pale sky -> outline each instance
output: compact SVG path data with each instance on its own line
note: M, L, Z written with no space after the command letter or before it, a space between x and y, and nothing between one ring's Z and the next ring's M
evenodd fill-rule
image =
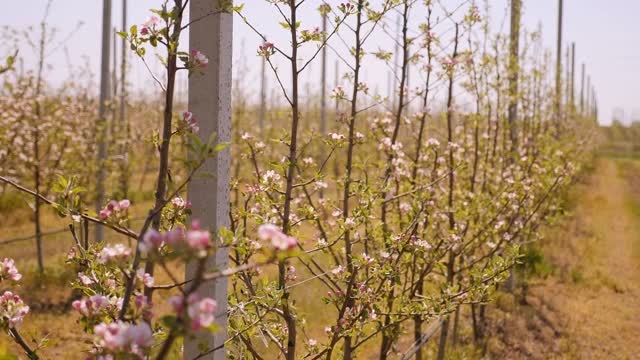
M564 40L566 45L570 42L576 42L577 53L576 72L579 76L580 63L585 62L599 98L601 123L608 124L615 108L623 109L628 121L634 112L640 119L640 46L635 46L640 36L640 29L637 25L637 17L640 12L640 0L565 0ZM59 29L58 41L62 39L81 21L85 23L80 30L65 43L73 65L81 64L81 56L87 55L97 77L99 67L102 0L54 0L48 24ZM255 54L260 39L236 18L234 25L234 66L245 62L248 72L243 76L245 87L254 96L257 92L259 61ZM530 29L535 29L538 23L542 24L545 46L555 51L555 37L557 22L557 0L524 0L523 25ZM37 26L41 20L47 0L22 0L5 3L0 14L0 25L23 30L30 25ZM263 0L244 0L247 17L268 34L274 34L273 42L284 41L284 34L280 33L277 16ZM143 22L150 14L148 10L158 6L161 0L129 0L129 24ZM60 82L69 76L63 50L59 50L47 59L51 67L46 77L54 82ZM383 63L368 67L365 79L385 92L387 80ZM150 78L137 59L130 57L136 65L132 69L129 78L135 87L153 86ZM494 27L498 27L505 13L507 0L489 0ZM319 17L315 11L321 0L308 0L306 7L310 10L302 19L310 26L319 24ZM121 0L113 0L113 24L119 28L121 21ZM316 76L319 65L315 65L303 79L311 84L317 84ZM330 54L328 87L333 87L334 59ZM390 40L383 37L374 44L391 51ZM453 9L461 0L441 1ZM28 46L21 44L22 55L31 56ZM4 55L8 48L8 44L0 44L0 55ZM579 93L579 79L576 83Z

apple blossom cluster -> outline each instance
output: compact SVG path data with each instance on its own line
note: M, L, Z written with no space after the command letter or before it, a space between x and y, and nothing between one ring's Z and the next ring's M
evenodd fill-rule
M19 281L22 277L17 268L13 259L8 258L4 258L0 263L0 282L6 280Z
M120 263L126 262L130 257L132 253L130 248L123 244L116 244L114 245L106 245L100 252L98 256L98 263L104 264L109 262Z
M217 308L217 304L215 300L206 297L202 298L198 293L192 293L187 297L186 302L183 296L173 296L168 300L175 314L179 316L184 316L188 323L188 328L192 331L196 332L210 327L214 323L215 317L215 312Z
M108 323L101 323L95 326L93 330L94 334L94 348L92 352L97 356L102 356L103 359L108 357L103 356L113 356L113 359L117 359L124 355L133 355L140 359L145 359L148 351L154 343L153 334L151 328L147 322L141 322L137 324L132 324L120 321Z
M350 2L344 2L339 5L338 8L340 11L346 14L352 14L356 12L357 10L354 4Z
M153 15L152 14L142 25L141 23L139 31L142 36L147 36L158 31L159 30L160 20L157 16Z
M199 131L199 125L197 120L194 116L192 112L188 111L184 111L182 115L183 120L185 128L189 131L193 133L198 133Z
M207 231L201 229L199 221L196 220L191 223L191 229L186 229L180 226L165 232L160 232L154 229L147 230L139 244L140 251L144 254L152 254L156 253L165 245L174 250L195 254L200 257L206 256L206 252L212 245L211 234Z
M102 295L97 294L87 298L83 298L79 300L74 300L72 303L72 307L82 315L85 316L94 316L98 314L112 305L110 299Z
M11 291L7 290L0 297L0 327L5 327L14 328L20 324L29 311L29 307L22 300L19 295L15 294ZM6 258L0 262L0 283L6 280L19 281L22 277L15 265L14 259Z
M126 218L128 214L128 209L132 203L128 199L124 199L119 201L113 200L109 201L105 207L99 211L99 217L104 220L110 218L115 219L119 219Z
M267 58L275 54L276 51L273 43L265 41L263 44L258 47L258 56L261 56Z
M258 229L258 237L262 240L270 241L273 248L280 251L285 251L294 249L297 245L297 241L294 237L284 234L280 228L272 224L261 224Z
M208 57L199 51L195 49L194 48L191 52L191 64L193 67L202 69L207 67L209 62L209 61Z
M14 328L22 323L23 319L29 313L29 308L18 295L10 291L5 291L0 297L0 327L5 327Z
M176 209L181 210L190 209L191 207L191 202L186 200L179 196L177 196L171 200L171 205Z

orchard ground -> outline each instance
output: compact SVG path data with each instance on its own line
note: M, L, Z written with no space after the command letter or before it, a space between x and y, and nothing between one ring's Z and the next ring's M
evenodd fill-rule
M500 292L496 295L496 303L488 308L489 328L484 349L473 345L471 328L460 328L459 348L449 354L449 358L505 358L628 359L640 353L640 342L636 341L640 330L640 225L640 159L609 154L597 158L591 170L585 173L568 196L567 216L559 223L545 230L545 241L532 247L537 253L532 267L534 271L515 294ZM20 291L33 310L28 321L23 324L23 331L27 338L46 338L46 346L40 351L45 358L71 358L68 354L78 354L78 359L83 358L81 350L86 348L87 335L77 332L78 315L70 309L72 293L68 284L76 275L63 267L65 252L73 242L68 232L45 237L47 272L38 276L33 256L34 248L30 242L21 242L1 247L2 256L14 257L26 276ZM3 215L3 239L27 233L32 225L18 220L26 218L18 211ZM45 218L45 230L60 228L65 223L48 213ZM0 360L7 348L16 354L20 351L5 337L0 337ZM376 358L377 345L373 344L365 351L370 359ZM401 352L411 345L407 334L406 340L400 341L397 351ZM142 194L135 209L143 212L147 203ZM428 356L435 355L436 338L426 348ZM311 323L314 316L312 309L304 309ZM158 274L156 282L168 281L163 274ZM111 237L111 241L122 240Z

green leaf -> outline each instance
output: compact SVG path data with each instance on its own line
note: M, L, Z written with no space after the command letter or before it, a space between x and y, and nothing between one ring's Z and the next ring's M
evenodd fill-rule
M242 11L244 7L244 3L242 3L238 5L232 7L232 11L237 12L238 12L238 13Z

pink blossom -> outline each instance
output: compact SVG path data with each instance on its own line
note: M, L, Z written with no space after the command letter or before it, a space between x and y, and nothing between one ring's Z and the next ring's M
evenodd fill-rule
M99 217L104 220L115 214L122 214L126 215L126 212L130 205L130 201L128 199L124 199L120 201L110 200L104 208L99 211Z
M151 329L147 323L143 322L141 324L135 325L130 326L128 330L128 335L132 344L139 347L143 348L147 348L153 345L153 335Z
M151 316L151 303L146 295L136 295L134 299L134 306L137 311L141 311L147 313L147 315Z
M9 279L15 281L19 281L22 277L15 265L14 260L9 258L4 258L0 263L0 281L5 279Z
M75 300L72 304L72 307L81 314L85 316L90 316L98 314L101 310L107 308L110 304L109 299L102 295L94 295L88 298L83 298L79 300Z
M142 252L146 254L153 251L157 250L163 243L175 249L186 247L187 250L202 251L211 247L212 243L209 231L200 230L200 226L198 221L194 219L190 230L186 230L181 227L177 227L163 234L151 229L146 232L139 246Z
M114 279L110 278L105 280L105 284L109 290L115 290L117 285L116 281Z
M21 298L16 294L14 294L10 291L5 291L3 295L0 296L0 326L6 326L13 328L20 324L23 320L24 316L29 313L29 306L25 305Z
M107 324L101 323L94 327L94 333L98 338L97 342L99 346L113 351L122 350L127 343L126 334L126 329L128 328L128 324L121 322Z
M185 111L184 113L183 111L183 119L186 123L187 128L193 133L197 133L199 130L199 126L197 120L193 115L193 113L189 111Z
M147 287L152 287L154 284L154 280L153 276L148 273L146 273L142 268L137 270L136 275L137 278L142 281L143 285Z
M261 45L259 46L258 51L258 56L262 56L267 58L274 54L275 54L275 48L273 43L266 41Z
M216 301L210 298L206 298L200 299L200 296L196 292L188 296L187 302L188 304L187 313L190 320L190 326L193 331L197 331L203 328L211 325L214 321L214 314L217 307Z
M78 274L78 278L83 285L89 285L94 283L94 280L89 277L83 273L81 272L79 273Z
M164 238L162 234L160 234L157 230L153 229L149 229L143 236L142 240L139 245L140 249L142 253L146 254L161 247L164 242Z
M98 347L113 352L125 352L140 355L142 355L140 349L145 349L153 346L153 334L150 327L145 321L138 324L131 324L120 321L107 324L103 323L94 326L94 333L96 337L95 343Z
M180 209L189 209L191 206L191 202L184 200L182 197L178 196L174 198L171 202L174 207Z
M183 312L184 308L184 300L182 296L180 296L176 295L169 298L168 301L174 312L179 315Z
M174 312L178 315L183 315L186 307L186 312L189 322L191 330L198 331L213 324L215 318L214 314L217 308L217 302L210 298L201 298L199 294L193 293L187 297L186 305L183 296L173 296L168 300Z
M124 200L120 200L118 204L119 204L120 209L128 209L130 205L130 200L126 199L122 199Z
M131 254L131 250L126 246L122 244L116 244L112 246L106 245L101 251L98 256L98 262L103 264L112 261L118 262L127 260Z
M177 227L169 231L164 234L164 239L167 244L173 247L175 247L179 246L181 242L183 242L186 236L186 234L185 229L181 227Z
M191 230L186 232L186 242L188 246L192 249L197 250L202 250L206 249L211 246L211 240L209 231L195 230Z
M268 240L274 237L283 235L282 234L280 228L272 224L262 224L258 229L258 237L263 240Z
M151 31L155 31L156 30L156 26L160 23L160 19L156 16L151 16L141 25L140 34L143 35L149 35Z
M297 240L294 238L285 234L276 226L272 224L262 224L258 229L258 237L263 240L270 240L273 247L277 250L281 250L281 251L294 249L297 244Z
M118 202L114 200L110 200L108 204L106 205L106 209L110 211L115 211L119 210L119 202Z
M111 211L110 211L106 209L101 209L99 213L99 217L102 219L106 219L107 218L111 215Z
M191 51L191 57L195 66L198 67L202 68L206 68L208 64L209 60L206 55L195 49Z
M136 277L147 287L152 287L155 282L152 276L144 271L144 269L138 269L138 271L136 271Z
M147 19L144 24L145 26L153 28L154 27L160 23L160 19L157 16L153 15L148 18Z
M289 265L286 270L286 274L285 279L287 281L295 281L297 278L296 269L293 265Z

